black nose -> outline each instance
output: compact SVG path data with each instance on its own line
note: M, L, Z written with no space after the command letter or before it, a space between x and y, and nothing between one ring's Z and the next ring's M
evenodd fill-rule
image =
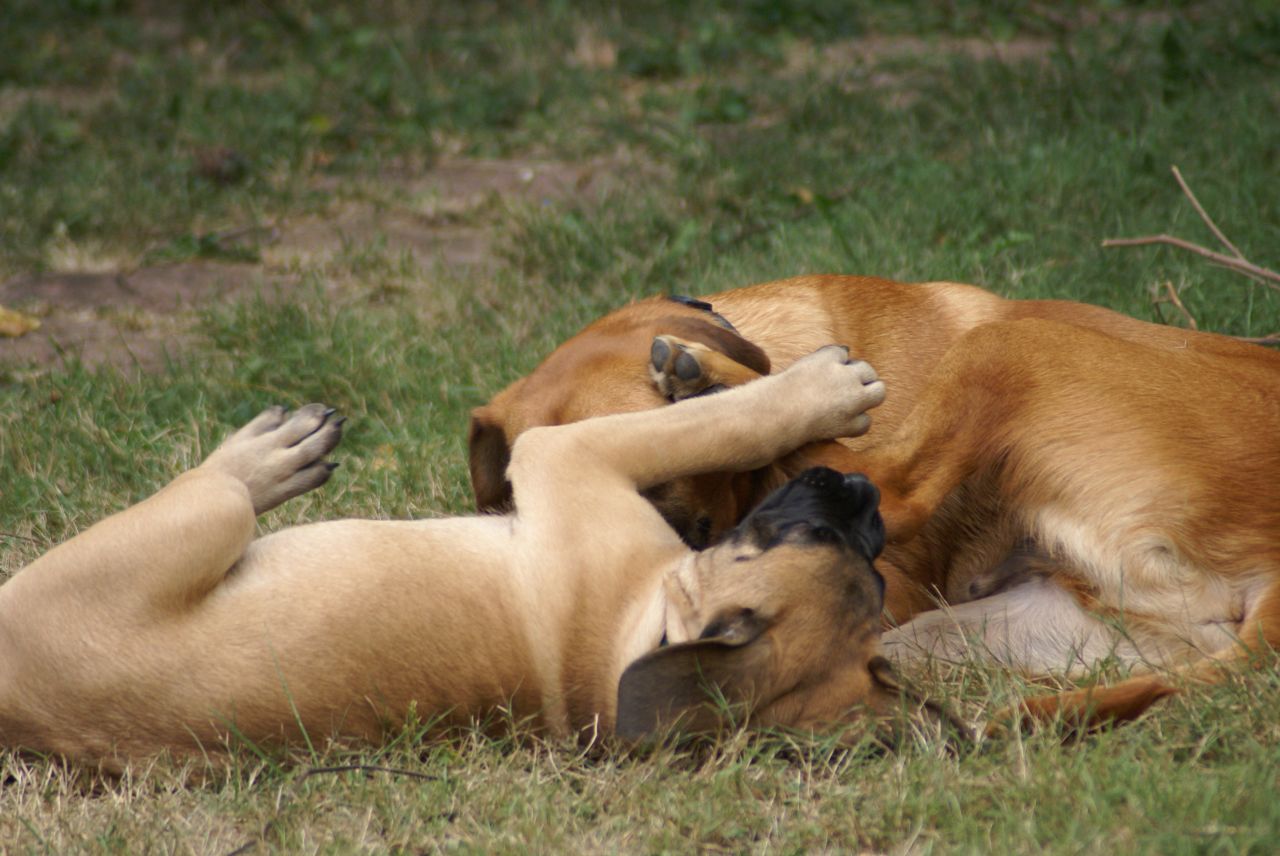
M741 534L751 533L763 546L778 541L789 531L801 525L812 532L834 532L868 560L874 559L882 551L884 544L884 526L878 511L879 490L862 474L843 474L829 468L821 467L808 470L771 494L743 523Z
M874 559L882 552L885 542L885 533L883 521L879 511L880 492L866 476L859 473L844 475L844 489L847 493L850 506L853 510L852 516L851 531L862 554L869 559Z

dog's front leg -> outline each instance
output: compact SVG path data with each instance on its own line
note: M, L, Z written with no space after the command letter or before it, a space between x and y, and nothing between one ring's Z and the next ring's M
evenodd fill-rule
M667 408L602 417L564 426L530 429L516 441L509 472L515 489L517 509L523 511L521 484L540 492L549 481L568 479L580 489L601 483L624 487L633 492L677 478L709 472L754 470L811 441L860 435L869 428L870 418L866 411L883 401L886 389L866 362L850 360L846 348L831 345L797 362L783 372L714 395L686 400Z
M130 622L192 605L218 584L239 559L254 534L256 515L325 482L334 466L321 460L341 439L341 421L322 405L308 405L289 415L283 408L271 408L225 441L203 464L181 475L150 498L105 519L45 554L0 589L0 609L23 611L23 606L54 605L60 623L100 622L107 613L113 621Z

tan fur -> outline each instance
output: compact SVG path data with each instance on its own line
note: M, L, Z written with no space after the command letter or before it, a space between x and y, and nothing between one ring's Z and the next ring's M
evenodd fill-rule
M0 587L0 745L114 763L160 751L216 752L232 734L259 743L338 735L374 740L411 714L440 726L495 717L520 721L551 734L606 734L615 724L620 676L668 634L679 657L721 644L750 655L726 660L716 692L748 699L760 722L813 728L846 717L860 705L891 709L899 692L874 674L880 599L861 598L873 576L866 560L852 563L821 546L782 545L743 558L739 549L692 554L638 491L661 482L707 470L750 471L806 442L865 430L865 410L883 400L883 388L867 365L848 362L845 350L828 347L777 378L670 408L526 432L515 446L509 467L517 511L513 516L394 522L347 520L299 526L254 539L255 514L323 482L330 470L321 459L337 442L340 423L314 404L288 418L278 409L266 412L224 443L209 459L149 498L56 547ZM695 707L707 688L687 682L682 687L645 686L627 696L633 722L663 721L658 712ZM747 640L707 628L725 609L754 615L756 634ZM685 592L677 605L667 598L668 589Z
M814 462L868 475L882 488L890 543L878 565L889 583L888 608L899 627L884 638L886 649L898 656L985 656L1032 674L1082 671L1112 656L1141 669L1201 662L1189 674L1211 680L1219 662L1280 644L1280 355L1230 339L1147 324L1096 307L1056 301L1008 301L969 286L944 283L909 285L851 277L807 277L714 295L705 299L780 368L814 338L835 340L874 364L890 390L872 433L856 440L814 444L774 463L774 473L734 477L766 485ZM625 308L586 329L475 415L517 435L524 389L537 389L543 401L558 400L561 413L596 413L595 389L642 388L649 348L623 341L635 363L623 377L620 351L609 372L558 377L572 350L630 322L663 337L662 314L675 304L657 299ZM1133 684L1038 703L1032 714L1096 712L1100 719L1125 717L1166 692L1168 684L1142 677ZM759 494L750 490L703 496L685 484L681 505L698 507L708 519L733 521ZM682 383L681 394L743 381L743 372L711 357L700 380ZM1030 542L1035 561L1008 564ZM700 359L705 342L687 348ZM709 514L719 504L735 513ZM932 610L944 594L951 605Z

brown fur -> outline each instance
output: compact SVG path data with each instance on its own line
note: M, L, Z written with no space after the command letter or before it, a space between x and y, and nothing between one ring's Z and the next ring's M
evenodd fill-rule
M919 399L940 359L960 337L977 326L995 321L1034 318L1062 321L1165 350L1237 355L1258 349L1225 338L1149 324L1099 307L1066 301L1004 299L974 286L941 282L910 285L866 276L805 276L730 290L705 298L737 331L729 334L709 312L663 298L644 299L604 316L561 345L527 376L513 383L471 414L470 467L479 509L507 508L510 492L504 476L509 447L522 432L533 426L564 424L593 416L658 407L669 402L650 379L649 354L654 337L665 333L709 347L751 371L761 373L755 353L762 351L774 371L826 343L837 342L876 367L891 393L875 414L877 438L898 427ZM889 581L888 611L899 623L932 606L1014 549L1016 535L990 527L987 513L977 513L988 491L951 501L911 545L896 547L877 565ZM844 450L861 451L874 439L863 437L807 448L802 459L745 475L709 474L696 481L665 486L656 501L666 517L689 542L701 547L737 521L770 490L810 462L847 470L852 465ZM752 348L753 359L739 357Z
M632 737L686 715L695 727L714 727L720 720L701 711L707 693L746 701L752 722L804 728L834 727L862 710L893 711L901 691L878 666L879 593L868 559L817 543L754 544L748 540L696 554L688 550L639 492L664 481L712 470L750 471L806 442L865 431L865 410L883 399L883 387L866 364L849 362L843 348L827 348L775 378L674 407L525 432L510 456L515 515L416 521L335 521L294 527L254 540L255 515L324 482L331 470L322 459L338 442L341 424L317 404L288 417L278 408L267 411L162 490L53 549L0 587L0 744L114 765L160 751L217 753L234 734L257 743L337 736L374 740L412 714L441 728L496 716L551 734L602 735L624 720ZM706 681L692 672L652 681L645 656L667 638L667 659L717 647L733 649ZM738 634L725 615L751 615L751 635ZM637 679L619 703L619 681L625 672Z
M1110 654L1139 667L1227 659L1280 640L1280 457L1280 356L1227 338L1147 324L1097 307L1057 301L1008 301L972 287L946 283L911 285L854 277L807 277L731 291L705 298L778 367L816 339L840 342L876 366L890 391L871 436L809 446L765 471L733 477L734 490L714 495L685 484L674 517L678 527L691 507L720 527L759 500L759 491L811 462L869 474L882 488L891 544L878 565L889 584L887 606L897 624L920 615L885 638L899 655L961 653L988 623L1001 632L1023 632L1028 650L990 650L995 659L1028 672L1081 669ZM624 395L630 408L659 405L672 371L648 365L644 334L666 335L666 317L693 311L665 300L635 303L590 326L474 415L473 435L498 428L507 438L558 414L592 415ZM1099 719L1123 719L1162 695L1167 684L1145 678L1086 696ZM743 382L742 366L729 371L704 341L686 345L706 366L704 375L679 393ZM1065 636L1032 643L1035 623L998 617L1011 604L1034 615L1050 638L1061 621ZM1061 704L1038 701L1032 713L1078 715L1085 696L1061 696ZM572 351L586 345L613 353L609 364L573 365ZM929 612L943 596L961 606L954 614ZM1029 542L1035 561L1007 564ZM555 402L554 412L526 406L534 391L540 403ZM1199 665L1192 674L1211 678L1216 669ZM992 631L978 643L1001 648ZM629 333L610 347L611 331Z

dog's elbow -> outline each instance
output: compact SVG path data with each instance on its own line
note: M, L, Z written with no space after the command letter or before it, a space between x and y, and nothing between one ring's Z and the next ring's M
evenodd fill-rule
M583 456L582 444L574 437L574 433L559 426L542 426L528 429L517 437L511 449L510 461L507 467L507 478L515 488L522 482L535 481L544 477L548 468L564 469L576 465Z

